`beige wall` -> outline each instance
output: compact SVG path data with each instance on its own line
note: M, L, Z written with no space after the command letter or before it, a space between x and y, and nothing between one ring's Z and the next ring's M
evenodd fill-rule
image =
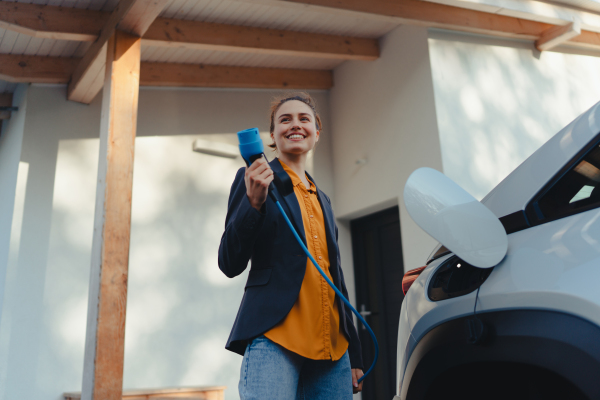
M0 138L0 258L0 323L2 319L2 306L4 298L5 285L9 259L12 225L13 227L13 216L17 186L17 181L21 152L26 109L26 99L27 85L19 85L13 96L13 106L19 107L19 112L12 112L12 118L1 121ZM0 380L3 373L0 369Z
M426 29L418 27L400 26L381 39L381 57L373 62L346 62L335 70L335 86L330 95L331 118L333 127L333 167L335 180L334 201L336 215L341 222L340 244L346 279L353 285L352 255L348 221L394 205L400 205L401 234L405 271L422 266L435 242L415 225L407 214L402 201L403 187L410 173L417 168L426 166L441 170L441 157L435 111ZM357 159L367 159L367 164L356 164Z
M583 112L600 100L600 57L594 56L552 52L538 53L530 43L511 40L492 39L441 31L432 31L429 39L438 124L440 128L440 137L444 172L478 199L482 198L505 177L552 136Z

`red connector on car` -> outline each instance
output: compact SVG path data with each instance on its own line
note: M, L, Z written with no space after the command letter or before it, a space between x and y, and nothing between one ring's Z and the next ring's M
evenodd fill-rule
M423 266L423 267L418 268L408 271L404 276L402 280L402 290L404 294L405 295L413 283L418 277L426 267L427 266Z

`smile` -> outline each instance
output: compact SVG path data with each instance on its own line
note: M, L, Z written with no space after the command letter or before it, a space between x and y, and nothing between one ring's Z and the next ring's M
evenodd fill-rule
M301 134L294 134L287 136L287 139L294 140L301 140L305 138L305 136Z

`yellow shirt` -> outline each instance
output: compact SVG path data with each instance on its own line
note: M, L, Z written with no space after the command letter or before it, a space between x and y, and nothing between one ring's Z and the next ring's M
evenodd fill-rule
M312 263L308 258L304 279L296 302L284 320L267 332L265 336L274 342L295 353L307 358L317 360L338 360L343 356L348 347L348 341L340 328L340 320L336 296L333 290L319 273ZM329 258L324 219L314 184L309 181L311 188L307 189L295 172L286 165L280 161L283 168L289 175L294 186L294 191L301 209L304 230L308 249L330 280L331 279Z

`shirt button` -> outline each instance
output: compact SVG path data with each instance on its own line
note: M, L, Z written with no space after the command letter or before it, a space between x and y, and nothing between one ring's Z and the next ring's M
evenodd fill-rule
M322 259L322 256L317 257L320 259Z
M315 235L314 237L316 240L317 236L317 235Z
M309 196L307 195L303 196L306 198Z
M310 214L310 218L313 218L315 216L311 215Z

